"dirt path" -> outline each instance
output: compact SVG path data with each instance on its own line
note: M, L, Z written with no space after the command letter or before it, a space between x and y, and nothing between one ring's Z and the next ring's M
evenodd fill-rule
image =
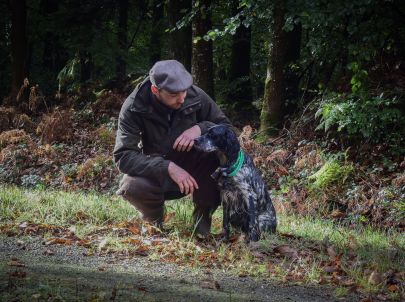
M250 278L242 278L213 269L203 271L155 261L151 261L143 257L138 257L127 259L118 259L114 256L85 256L87 250L81 247L56 245L48 246L44 245L41 238L21 238L0 236L0 301L184 301L342 301L358 301L358 297L353 296L340 299L333 296L333 289L326 287L313 287L293 286L271 283L261 280ZM16 242L22 240L23 244Z

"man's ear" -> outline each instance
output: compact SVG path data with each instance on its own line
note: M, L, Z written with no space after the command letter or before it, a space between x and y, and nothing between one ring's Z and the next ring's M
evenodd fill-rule
M158 89L156 86L152 85L151 86L151 91L154 95L158 95L159 90Z

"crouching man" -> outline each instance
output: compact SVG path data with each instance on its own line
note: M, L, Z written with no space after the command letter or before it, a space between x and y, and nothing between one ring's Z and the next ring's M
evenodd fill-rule
M219 191L215 182L210 176L219 165L216 155L199 152L193 148L194 139L205 133L212 126L219 124L231 125L228 119L209 96L201 89L193 84L192 77L182 64L174 60L158 61L151 69L147 78L140 84L134 90L125 101L120 111L114 154L114 160L118 168L124 175L117 193L137 208L141 213L143 219L160 227L163 223L164 205L165 200L178 199L191 193L195 207L193 217L196 224L196 232L206 236L210 231L212 214L219 205L220 201Z

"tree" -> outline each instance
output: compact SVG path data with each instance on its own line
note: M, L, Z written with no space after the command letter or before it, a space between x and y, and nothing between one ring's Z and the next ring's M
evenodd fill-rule
M173 59L177 60L183 64L187 70L191 70L192 44L191 40L192 36L192 32L191 25L187 24L179 29L175 26L185 15L186 13L190 12L192 5L191 0L171 0L167 2L167 7L166 7L168 16L169 26L170 29L176 28L170 34L169 51L169 57Z
M164 8L162 1L158 0L153 0L152 3L152 27L150 37L150 64L151 66L157 61L161 60L162 48L163 48L162 37L163 32L162 30L163 26Z
M127 50L128 18L128 13L129 5L128 0L118 0L118 40L119 50L118 55L116 59L117 63L117 78L122 79L126 76L126 62Z
M229 82L229 90L227 94L227 102L237 105L240 108L251 110L253 107L251 103L252 101L252 88L250 78L251 39L251 28L242 24L237 29L235 33L232 37L231 56L230 66L228 78ZM231 1L233 15L237 15L240 11L238 7L240 1L236 0Z
M211 96L214 96L214 88L213 53L212 40L205 41L203 37L212 28L211 23L211 0L204 1L204 5L197 0L193 2L194 9L197 9L196 14L192 22L193 45L192 48L192 68L191 68L196 84L200 86L205 92Z
M25 0L10 0L9 2L11 14L11 55L12 59L11 64L12 74L11 89L11 93L10 95L12 98L16 96L19 89L23 83L24 78L27 77L28 73L26 64L27 56L27 48L26 25L26 4Z
M273 18L271 28L272 33L271 38L270 49L267 70L267 75L265 83L265 89L263 102L260 119L260 130L263 136L272 135L278 133L278 128L282 125L283 119L287 111L287 98L291 101L298 96L298 85L299 81L298 77L293 70L291 64L299 58L299 54L301 33L301 26L296 26L289 33L284 29L286 12L283 1L279 1L274 4L273 11Z

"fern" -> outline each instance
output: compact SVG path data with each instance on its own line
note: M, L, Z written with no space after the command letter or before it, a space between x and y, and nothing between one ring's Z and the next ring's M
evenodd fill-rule
M334 184L344 184L349 177L352 173L354 169L351 164L347 164L335 159L333 159L326 162L317 172L307 178L312 182L310 187L313 189L324 189Z

